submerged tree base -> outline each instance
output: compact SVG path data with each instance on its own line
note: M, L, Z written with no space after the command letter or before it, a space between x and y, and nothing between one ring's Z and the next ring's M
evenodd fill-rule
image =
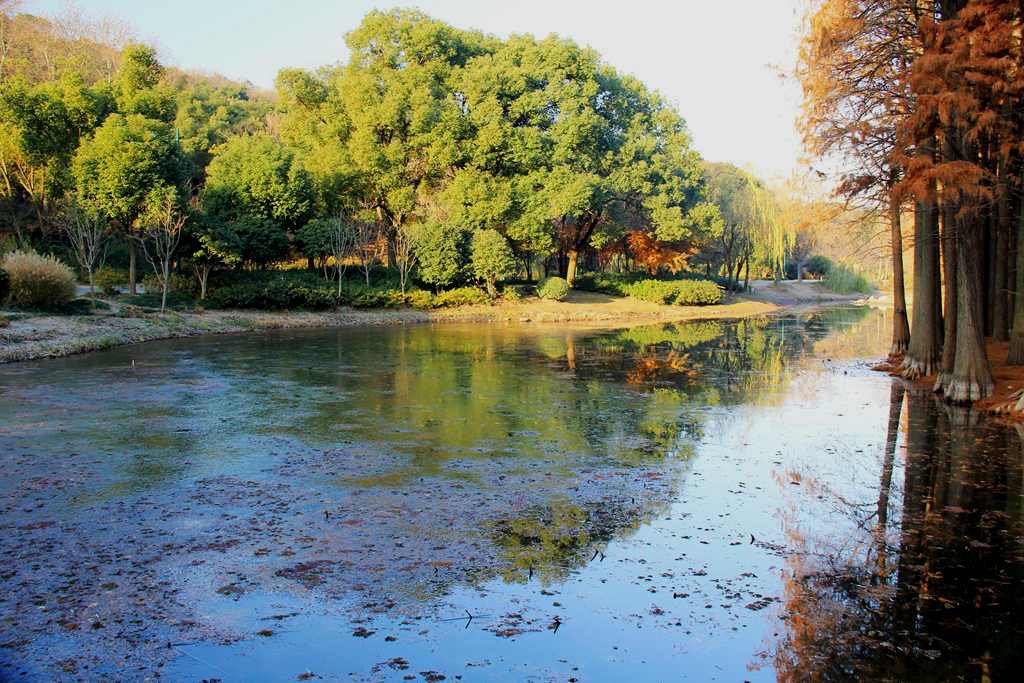
M912 381L935 374L941 366L941 359L935 356L923 358L910 357L909 355L904 358L899 370L900 375L905 379Z
M946 401L953 404L964 405L973 403L989 397L994 392L994 382L971 377L962 378L953 376L945 387L943 394Z

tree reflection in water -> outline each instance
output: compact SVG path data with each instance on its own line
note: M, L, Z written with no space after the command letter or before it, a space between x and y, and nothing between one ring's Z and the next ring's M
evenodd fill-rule
M987 421L965 409L949 407L918 391L907 392L902 487L891 492L904 387L894 386L877 504L861 504L834 496L833 504L850 518L849 537L838 552L833 539L804 532L792 519L786 524L798 551L787 559L784 630L773 659L780 680L1006 680L1017 676L1024 659L1024 595L1019 589L1024 573L1024 478L1021 430ZM890 506L890 495L903 503Z

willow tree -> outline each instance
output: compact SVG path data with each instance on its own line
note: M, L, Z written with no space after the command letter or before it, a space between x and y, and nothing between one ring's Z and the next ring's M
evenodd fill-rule
M720 247L722 263L725 269L725 276L730 288L737 286L743 267L748 267L754 251L754 226L759 221L757 193L758 181L749 174L731 164L719 163L705 163L705 173L708 199L717 206L721 220L717 243Z

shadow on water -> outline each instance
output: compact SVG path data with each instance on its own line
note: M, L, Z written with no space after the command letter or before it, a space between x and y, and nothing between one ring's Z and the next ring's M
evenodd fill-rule
M462 677L468 680L666 678L799 679L811 670L826 680L890 673L896 679L1001 673L1017 663L1019 602L1011 591L1020 567L1020 441L1015 432L965 420L924 399L912 397L901 424L902 389L861 362L880 353L888 326L883 315L862 308L839 308L797 316L729 322L706 321L607 331L490 326L328 330L173 341L0 369L0 553L5 563L0 601L0 673L39 680L162 675L170 679L287 680L309 671L327 680Z

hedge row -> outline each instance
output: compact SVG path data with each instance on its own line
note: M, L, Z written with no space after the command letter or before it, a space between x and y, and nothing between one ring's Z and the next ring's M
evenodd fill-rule
M228 308L274 310L300 309L311 310L323 310L341 306L350 306L358 308L394 308L408 306L423 310L445 307L487 303L491 300L484 291L475 287L464 287L445 291L435 295L428 291L412 289L403 293L398 289L386 286L371 286L349 283L344 284L339 295L337 286L323 282L309 283L296 278L281 277L262 283L252 282L223 286L212 292L207 299L206 305L211 308Z
M624 292L627 296L659 304L671 304L683 306L702 305L711 305L720 303L722 296L722 290L715 282L696 280L664 281L658 280L643 280L623 287Z
M669 280L655 279L637 279L636 276L605 273L595 273L579 279L576 284L577 289L629 297L660 304L689 305L713 305L721 302L723 289L714 281L689 277Z

